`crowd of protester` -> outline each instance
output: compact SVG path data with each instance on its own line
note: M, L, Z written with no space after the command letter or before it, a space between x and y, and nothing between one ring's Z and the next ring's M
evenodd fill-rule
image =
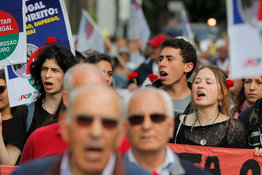
M10 109L9 105L4 70L0 70L0 120L2 132L0 139L0 164L9 165L23 165L13 174L57 174L67 172L74 174L83 174L88 173L98 174L109 172L116 174L174 174L178 172L182 174L207 174L209 173L182 160L167 147L167 143L233 148L242 148L253 149L255 155L262 156L261 124L262 120L262 79L261 75L231 81L229 74L230 70L229 59L228 39L226 35L218 45L214 40L206 50L201 49L196 43L192 44L184 38L178 37L169 37L161 33L148 41L148 47L145 51L141 50L141 44L137 41L128 41L124 38L119 38L114 44L121 57L115 57L114 52L107 48L107 53L99 53L89 48L84 52L77 52L73 54L68 50L55 44L49 44L31 65L30 70L34 84L39 90L39 95L33 103ZM24 165L23 164L36 159L41 159ZM151 79L153 73L157 78ZM133 71L135 76L130 76ZM53 156L59 154L63 156Z

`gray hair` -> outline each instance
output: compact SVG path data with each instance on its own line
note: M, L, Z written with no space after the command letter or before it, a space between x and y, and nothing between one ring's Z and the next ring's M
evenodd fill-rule
M112 88L102 84L95 84L91 85L86 85L75 88L73 90L69 91L68 100L67 117L66 121L68 125L70 123L72 116L72 112L71 110L75 100L76 100L77 95L80 93L87 93L91 91L99 88L103 90L111 89L115 94L116 98L117 97L120 111L120 115L121 115L119 121L119 127L120 125L122 128L122 123L123 119L122 115L122 106L121 99L118 95L116 91ZM103 110L102 108L101 110ZM105 89L102 89L103 88Z
M163 90L151 87L144 87L136 90L129 94L123 101L122 115L125 119L129 116L127 116L130 103L133 97L137 94L143 92L152 92L159 94L162 98L164 100L167 113L167 115L169 118L173 118L174 116L173 108L173 104L171 99L167 92L166 92Z
M74 88L73 85L73 78L74 72L75 72L80 69L87 70L93 69L94 70L98 70L102 74L105 79L107 79L104 77L106 77L103 71L100 70L102 69L98 69L95 65L86 63L82 63L84 64L78 64L72 67L67 71L66 72L64 76L63 87L63 89L69 92L70 91Z

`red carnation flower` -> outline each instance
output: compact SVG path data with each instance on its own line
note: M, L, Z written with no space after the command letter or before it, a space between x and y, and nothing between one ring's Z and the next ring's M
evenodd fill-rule
M55 44L57 41L55 37L48 37L46 41L46 43L51 44Z
M148 77L151 82L153 82L157 80L158 78L158 76L154 74L149 74Z
M132 79L137 77L137 72L133 72L128 75L128 79Z
M135 84L137 84L136 80L137 74L138 76L137 72L133 72L129 74L127 78L133 80Z
M226 80L226 85L229 89L230 88L234 86L234 81L233 81L229 79Z

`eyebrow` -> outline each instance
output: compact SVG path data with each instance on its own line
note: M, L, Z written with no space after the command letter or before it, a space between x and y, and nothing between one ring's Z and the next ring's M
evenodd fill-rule
M46 68L57 69L62 70L62 68L58 67L60 66L54 67L50 67L46 65L43 64L42 67Z
M211 78L204 78L196 77L195 80L198 80L196 79L200 80L204 79L205 80L215 80Z
M163 57L172 58L170 57L175 58L175 56L171 55L161 55L158 57L162 57L161 58Z

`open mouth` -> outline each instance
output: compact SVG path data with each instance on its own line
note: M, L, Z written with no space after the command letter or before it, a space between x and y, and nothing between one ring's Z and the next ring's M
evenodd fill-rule
M50 82L49 82L45 82L44 84L48 86L50 86L54 84Z
M92 152L100 152L104 151L100 148L96 148L88 147L90 148L85 148L85 151Z
M197 97L205 97L206 95L202 92L198 92L197 95Z
M165 72L163 71L160 71L160 78L163 79L169 75Z
M103 156L104 155L103 150L102 148L90 147L86 147L84 151L85 151L85 156L86 160L94 162L98 162L101 161L101 160Z
M53 83L49 82L44 82L45 89L49 90L52 89L53 85Z

